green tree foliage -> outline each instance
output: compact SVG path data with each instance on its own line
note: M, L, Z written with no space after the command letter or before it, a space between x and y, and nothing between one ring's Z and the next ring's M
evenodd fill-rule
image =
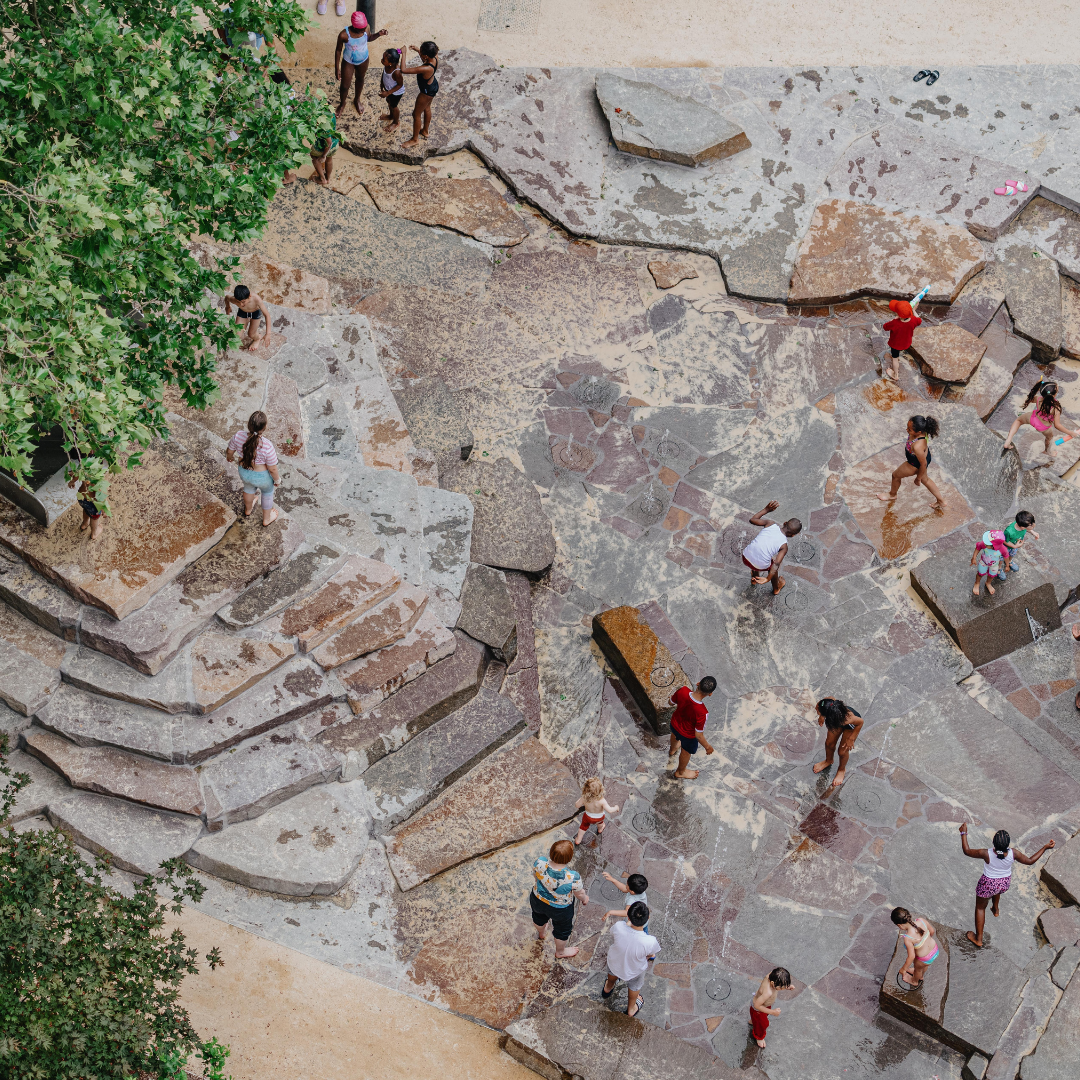
M308 22L296 0L232 0L230 13L211 3L205 11L186 0L0 0L0 316L0 465L24 482L39 437L59 425L72 458L68 478L88 481L99 502L105 499L108 473L138 462L138 450L165 431L163 386L176 384L188 405L201 408L213 397L215 357L235 340L232 325L205 297L226 287L224 274L202 268L185 246L196 234L227 243L257 236L286 168L300 163L305 143L332 118L324 98L300 99L270 77L280 70L273 45L291 49ZM274 44L261 55L239 43L249 37L237 27L260 31ZM217 30L231 31L231 47Z
M57 830L17 832L8 825L0 828L0 1075L11 1080L92 1080L130 1077L142 1071L171 1080L179 1075L191 1049L198 1049L208 1076L223 1077L221 1068L229 1050L213 1041L200 1043L177 996L184 976L197 971L195 950L187 948L181 930L163 933L167 911L180 912L182 901L198 902L206 889L179 858L168 861L161 880L148 876L135 884L130 897L102 880L111 871L103 858L90 868L65 834ZM6 760L7 738L0 734L0 774L10 778L0 793L0 822L8 818L18 790L30 781L26 774L12 774ZM216 948L206 958L212 968L222 962ZM162 901L157 889L171 891L171 902Z

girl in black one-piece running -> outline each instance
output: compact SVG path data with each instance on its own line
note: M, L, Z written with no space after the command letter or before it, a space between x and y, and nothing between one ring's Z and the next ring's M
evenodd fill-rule
M403 75L416 74L418 91L413 114L413 133L411 138L401 145L406 148L416 146L420 138L428 138L431 119L431 107L433 100L439 89L437 76L438 62L438 46L433 42L428 41L423 43L420 47L410 46L411 50L419 54L420 62L413 66L402 66L401 71Z

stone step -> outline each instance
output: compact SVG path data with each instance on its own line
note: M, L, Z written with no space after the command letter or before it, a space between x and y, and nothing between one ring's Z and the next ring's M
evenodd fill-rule
M355 462L362 461L342 388L328 384L300 399L306 456L309 460L323 461L342 466Z
M34 569L69 592L75 598L120 619L143 606L183 570L219 542L236 517L233 511L195 482L159 451L145 450L139 467L111 478L109 499L114 511L101 538L90 547L79 527L81 516L74 506L47 530L12 504L0 499L0 541L27 561Z
M152 807L198 817L203 813L203 801L195 771L191 767L171 765L104 746L80 747L53 733L37 728L29 728L21 737L28 752L63 775L73 787L130 800Z
M39 574L20 558L8 550L0 548L0 600L49 632L68 641L74 641L83 606L58 585Z
M224 634L211 630L200 635L193 644L191 651L191 672L194 697L200 713L210 714L255 685L265 676L293 658L295 651L294 641L284 639L267 641Z
M41 761L21 750L9 749L7 764L14 773L26 773L30 778L30 783L19 792L9 818L10 822L19 822L45 813L51 802L69 797L74 790L63 777ZM12 739L8 746L14 746L16 741Z
M525 728L525 718L512 702L483 686L466 704L415 736L399 750L385 757L369 768L363 778L373 801L372 815L386 829L408 818Z
M552 1006L534 1016L508 1024L502 1045L507 1054L542 1076L550 1078L577 1077L581 1080L609 1080L662 1076L669 1080L765 1080L766 1074L755 1067L742 1070L730 1067L706 1049L591 998L580 997Z
M123 800L90 794L80 794L49 802L48 817L53 826L68 834L79 846L108 857L114 867L139 875L161 875L161 862L184 855L203 832L203 824L198 818L156 810Z
M347 558L325 584L305 599L287 609L266 625L289 637L296 637L301 651L310 652L338 631L394 594L402 578L386 563L354 555Z
M323 784L283 801L255 819L234 824L222 832L207 834L198 839L184 857L196 868L250 888L291 896L322 896L335 894L355 870L369 842L370 820L365 808L365 795L362 784Z
M417 481L409 474L387 469L374 469L358 463L350 463L343 470L343 481L339 498L349 506L355 506L367 514L383 554L381 558L412 584L423 585L424 520Z
M74 690L60 692L50 708L41 710L44 725L87 745L117 745L166 760L196 764L240 742L344 699L344 687L309 659L296 656L210 714L199 715L190 688L172 698L172 704L187 706L163 709L157 697L139 693L147 687L111 686L105 664L114 665L113 673L135 675L120 663L95 655L95 663L83 665L83 679L67 678ZM148 684L162 679L161 674L152 678L137 676ZM90 691L80 697L77 691Z
M0 640L0 699L14 711L25 716L31 716L48 701L60 682L60 670L20 649L6 641Z
M418 451L411 438L403 420L397 403L381 370L377 374L358 380L350 386L342 388L342 394L363 463L371 468L390 469L411 475L418 471Z
M1038 975L1030 980L1024 990L1020 1007L1007 1026L987 1068L985 1080L1015 1080L1020 1070L1022 1061L1036 1048L1061 997L1062 993L1047 975Z
M301 545L289 560L267 575L237 598L217 611L217 618L229 629L242 630L252 626L305 598L322 585L339 567L345 553L338 547L317 541Z
M315 784L325 784L336 780L341 768L334 754L319 743L305 741L299 722L293 722L241 743L199 767L199 777L205 800L206 819L211 830L258 817L274 806L304 791Z
M1043 863L1041 871L1041 880L1059 899L1068 904L1080 904L1080 832L1050 853L1050 857Z
M426 608L428 595L424 590L409 584L404 584L392 595L326 640L311 653L313 659L325 669L332 669L346 662L390 645L404 637L412 630Z
M474 445L474 436L468 425L468 419L458 399L443 380L436 378L421 378L402 382L400 386L396 384L393 392L405 424L415 444L433 452L438 460L444 458L451 461L468 460Z
M302 528L310 543L320 542L349 554L372 556L383 546L375 535L366 512L358 505L345 505L336 499L326 483L326 473L337 471L309 460L278 465L281 483L275 490L275 504Z
M472 564L469 568L461 595L462 610L458 622L459 627L474 638L490 647L495 658L509 666L517 655L517 616L515 606L508 587L505 573L481 564Z
M442 588L456 598L460 596L469 565L473 516L473 506L467 496L435 487L419 486L418 492L422 521L422 537L420 554L422 583L428 589Z
M335 669L334 673L346 690L349 702L354 712L361 713L372 709L401 687L415 679L435 663L453 653L457 640L452 632L438 622L432 612L426 610L410 632L394 644L349 662Z
M285 516L266 528L252 519L235 521L217 545L178 575L176 579L154 596L145 606L118 622L102 611L85 611L79 629L79 643L115 658L147 675L155 675L212 620L217 609L239 597L245 589L284 563L305 539L301 528Z
M186 648L154 676L141 674L127 664L87 647L80 646L70 649L61 666L61 674L64 682L93 693L151 707L166 713L195 712L196 708L190 677L190 647Z
M574 817L581 788L568 768L552 756L536 737L494 753L384 839L390 866L401 889L407 891L452 866L548 830Z
M1076 1076L1077 1066L1077 1036L1080 1031L1080 977L1073 974L1061 998L1053 1012L1033 1053L1023 1058L1020 1064L1020 1080L1063 1080Z
M456 645L453 654L436 663L373 709L338 724L314 737L338 755L343 765L343 776L350 780L364 772L369 766L399 748L416 735L466 703L478 690L484 675L486 656L484 648L463 633L455 633Z

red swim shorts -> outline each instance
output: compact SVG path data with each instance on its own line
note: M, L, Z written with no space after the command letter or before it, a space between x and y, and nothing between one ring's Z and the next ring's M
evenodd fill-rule
M755 576L767 575L771 568L761 569L756 567L746 559L745 555L742 555L742 560L747 567L752 571Z
M598 817L593 817L583 811L580 827L583 830L587 830L590 826L602 824L605 819L605 815L602 814Z
M769 1016L756 1010L751 1005L750 1010L750 1018L753 1031L753 1037L756 1039L764 1039L769 1025Z

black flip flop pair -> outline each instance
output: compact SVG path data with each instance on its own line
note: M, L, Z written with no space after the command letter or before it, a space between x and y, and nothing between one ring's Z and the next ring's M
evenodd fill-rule
M913 81L916 82L926 79L926 87L934 85L940 77L940 72L936 70L924 69L913 77Z

